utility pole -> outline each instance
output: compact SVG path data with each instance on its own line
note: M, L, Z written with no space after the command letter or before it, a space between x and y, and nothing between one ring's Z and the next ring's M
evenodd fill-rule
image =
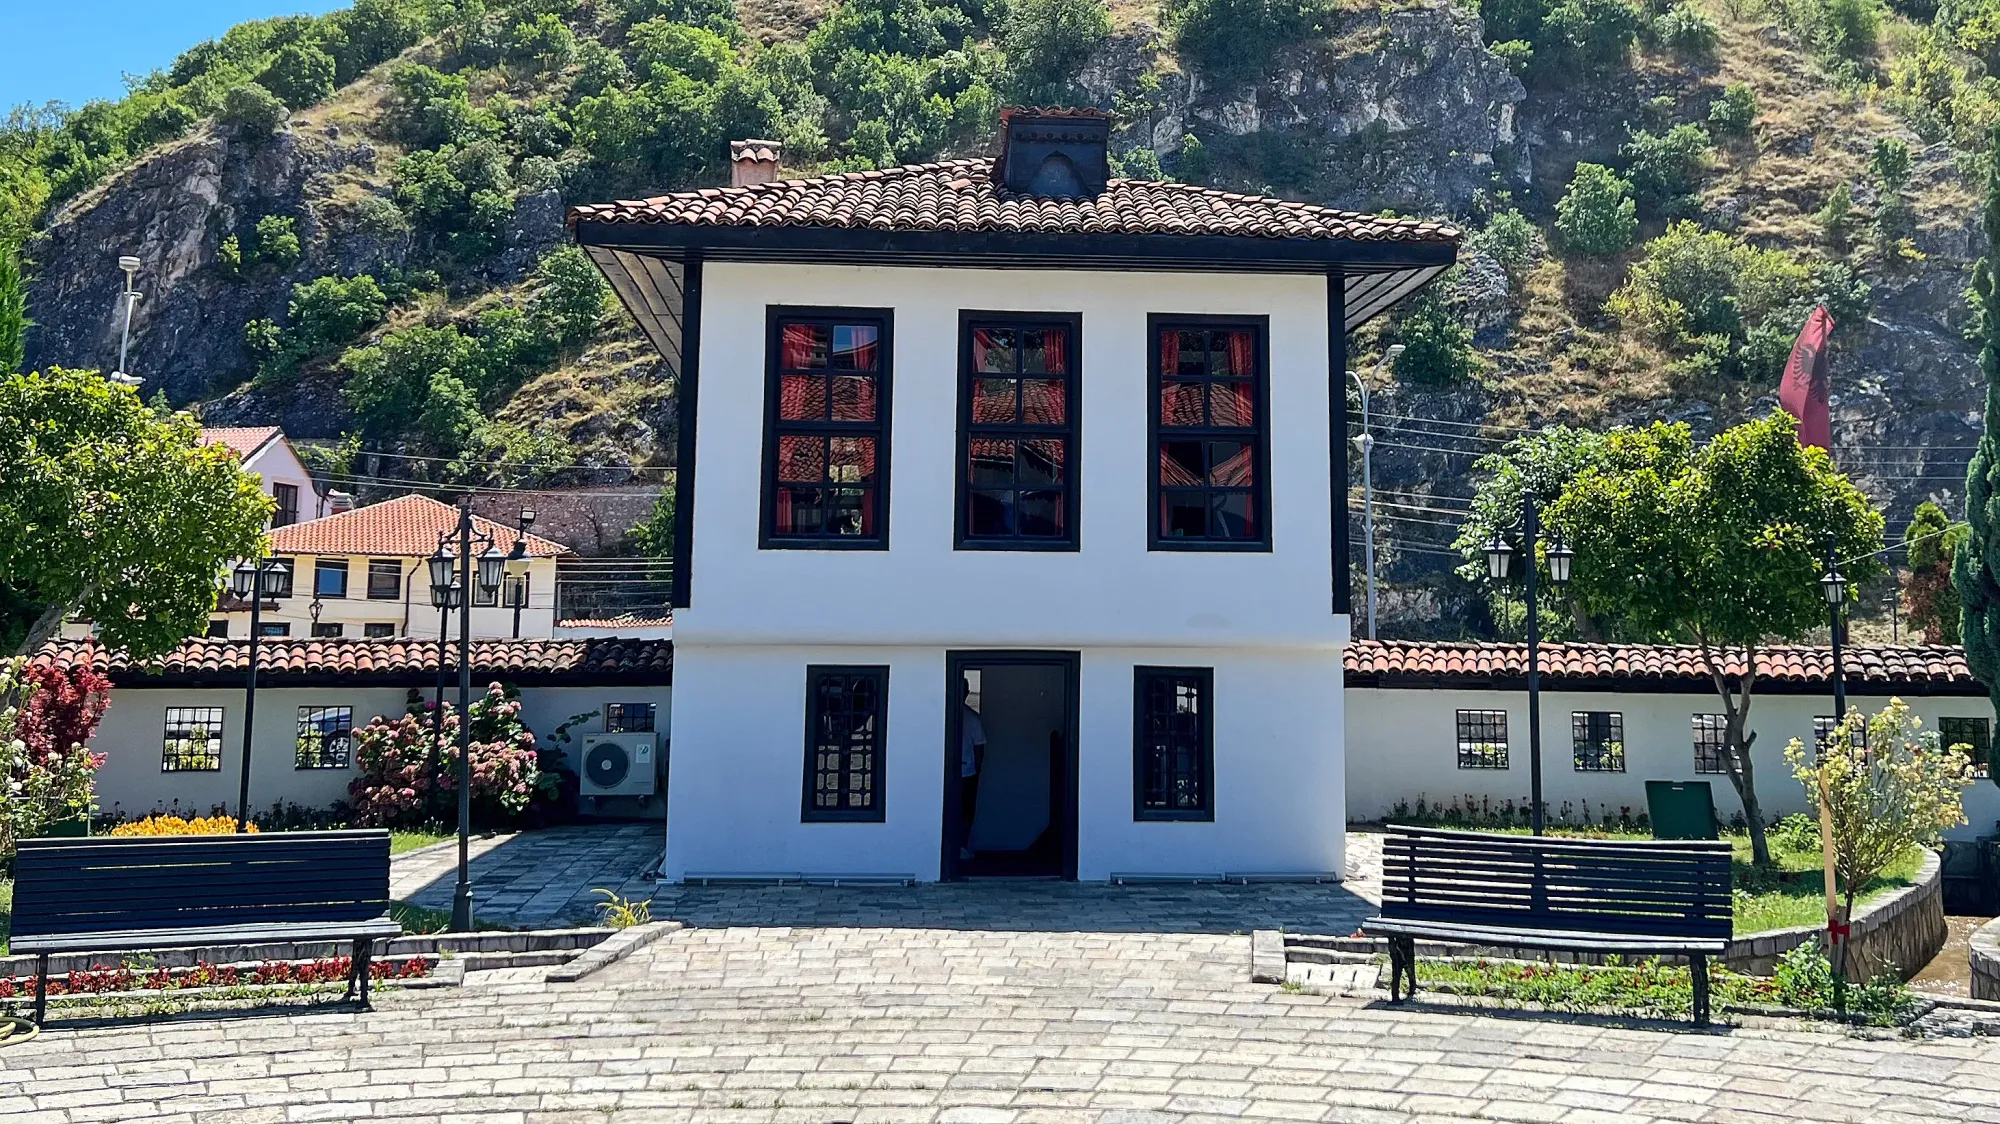
M1377 600L1376 555L1372 491L1372 450L1374 439L1370 430L1370 399L1368 385L1357 372L1348 371L1357 386L1361 408L1360 434L1352 440L1362 455L1364 494L1364 537L1366 592L1366 623L1368 640L1377 639ZM1405 345L1395 344L1388 348L1374 369L1373 376L1379 379L1384 371L1405 349Z

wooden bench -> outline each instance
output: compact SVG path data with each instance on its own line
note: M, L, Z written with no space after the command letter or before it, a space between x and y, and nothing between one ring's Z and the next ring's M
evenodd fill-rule
M1690 959L1695 1024L1708 1025L1710 1013L1707 957L1725 952L1732 931L1731 848L1727 842L1597 840L1522 836L1389 826L1384 837L1382 913L1362 924L1363 932L1389 937L1392 1003L1416 994L1415 943L1416 939L1487 946L1627 955L1679 955Z
M352 970L347 995L366 1005L374 939L400 935L400 925L389 917L389 833L380 829L220 836L59 838L20 840L15 871L11 952L39 956L34 1021L44 1022L49 956L56 953L129 952L272 941L352 941Z

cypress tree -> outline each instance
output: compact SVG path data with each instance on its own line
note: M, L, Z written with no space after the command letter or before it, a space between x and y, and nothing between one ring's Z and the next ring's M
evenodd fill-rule
M1955 553L1953 578L1962 604L1962 633L1968 664L2000 710L2000 307L1996 307L1994 249L2000 246L2000 127L1995 127L1990 137L1984 226L1989 242L1988 253L1976 264L1972 284L1977 336L1980 341L1979 364L1987 386L1983 432L1969 466L1966 487L1967 538Z

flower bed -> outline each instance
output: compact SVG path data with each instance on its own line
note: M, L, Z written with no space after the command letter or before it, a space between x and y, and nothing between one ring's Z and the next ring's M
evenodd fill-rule
M269 961L250 967L203 963L183 968L116 966L98 966L48 978L47 995L70 996L142 991L169 991L216 987L335 984L347 981L353 965L348 957L332 957L303 962ZM431 964L425 957L413 957L400 961L374 961L370 966L370 980L383 981L423 978L431 974ZM32 996L35 989L35 976L0 978L0 1000Z

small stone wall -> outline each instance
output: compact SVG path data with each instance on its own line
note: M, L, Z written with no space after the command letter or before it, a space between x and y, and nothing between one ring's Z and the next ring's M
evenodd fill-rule
M1862 980L1888 968L1909 979L1941 951L1948 937L1942 894L1942 866L1937 854L1927 851L1915 883L1860 908L1852 924L1850 969L1854 977ZM1771 931L1733 940L1723 959L1726 966L1734 971L1767 976L1773 974L1779 957L1799 946L1822 938L1824 926L1807 926Z
M1971 998L1978 1000L2000 1001L2000 919L1995 919L1975 931L1970 937L1969 948L1971 975Z

